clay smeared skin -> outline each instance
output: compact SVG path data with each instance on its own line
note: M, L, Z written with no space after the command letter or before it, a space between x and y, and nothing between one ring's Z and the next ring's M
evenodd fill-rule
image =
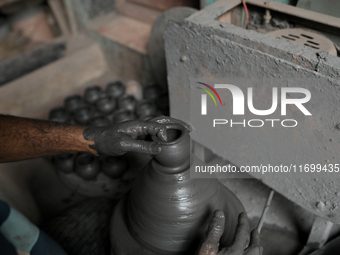
M242 213L239 215L237 228L233 242L229 247L224 247L220 245L220 239L224 231L225 227L225 217L223 211L216 210L212 219L209 224L209 228L206 235L201 244L198 250L196 255L258 255L262 255L264 249L260 245L260 238L258 230L256 229L253 230L250 235L250 241L248 247L246 248L248 237L249 239L249 224L246 213Z
M225 216L225 230L220 242L221 246L229 246L232 242L236 227L238 214L244 210L243 206L233 194L215 179L190 179L189 158L189 152L179 156L187 155L188 160L183 163L186 167L182 168L177 166L164 166L154 158L137 178L130 194L125 201L121 201L114 213L111 228L111 241L115 254L135 254L141 250L146 251L140 254L194 254L208 227L208 223L214 211L219 209L223 211ZM182 146L189 146L190 141L188 132L182 130L185 136L178 140L186 142ZM116 222L125 220L124 224ZM125 247L124 243L130 244Z
M151 122L130 121L106 127L87 127L84 131L84 138L89 141L94 141L94 145L89 146L100 154L114 156L122 155L129 151L152 155L158 154L161 150L160 146L155 142L150 142L142 140L138 140L138 138L142 138L148 135L154 135L158 137L162 140L166 140L166 126L160 124Z
M0 141L3 146L0 149L0 162L9 162L54 155L62 153L89 152L97 155L100 153L112 156L121 155L128 151L149 154L157 154L160 150L156 142L149 142L142 140L134 140L145 135L156 135L161 139L166 140L165 130L165 126L156 122L141 122L143 121L128 122L107 127L88 127L64 124L57 122L33 119L4 115L0 115ZM176 123L182 122L166 117L162 117L162 119L167 118L169 122Z
M94 141L94 144L89 147L94 150L99 154L114 156L119 156L124 154L127 152L134 152L151 155L155 155L161 152L161 148L157 142L151 142L137 139L143 139L147 135L155 136L162 141L167 141L166 123L170 123L184 125L185 129L190 129L189 125L179 120L164 116L161 116L146 122L140 121L129 121L117 124L107 127L87 127L84 131L84 138L88 141Z

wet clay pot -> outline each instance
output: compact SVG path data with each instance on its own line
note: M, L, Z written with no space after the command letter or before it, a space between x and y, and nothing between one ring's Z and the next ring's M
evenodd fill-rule
M120 178L126 172L128 168L128 163L125 157L124 156L112 157L108 156L102 158L101 167L102 172L103 172L108 176L114 179Z
M55 121L63 123L67 123L71 120L71 116L69 112L63 107L57 107L52 109L49 114L49 120Z
M92 119L97 117L101 116L93 107L89 106L85 106L85 107L79 109L74 112L74 118L77 124L84 125L88 124Z
M100 127L107 126L111 125L111 124L108 118L104 116L100 116L95 118L94 118L89 121L89 125L94 126Z
M234 237L238 216L245 209L233 193L215 179L198 179L190 178L189 159L189 149L190 139L187 132L176 125L168 128L181 131L173 136L174 140L162 145L162 151L177 162L173 163L165 159L166 155L153 159L136 179L133 187L129 196L121 200L115 209L111 221L111 241L113 254L155 254L159 255L170 254L194 254L208 227L209 222L215 210L219 209L224 211L226 219L225 230L220 242L222 247L230 245ZM180 150L182 145L184 148L181 153L176 153L175 149ZM181 166L178 162L184 162ZM198 163L204 165L203 161ZM196 158L191 154L192 159ZM177 143L181 145L176 147Z
M98 158L92 154L88 153L82 153L77 156L77 157L75 161L75 165L74 169L76 174L85 180L95 180L100 171L100 164Z
M129 110L133 112L134 112L137 104L137 102L134 96L132 95L124 95L118 98L118 108L121 109Z
M108 83L108 84L106 88L106 94L116 99L120 97L125 94L126 89L124 84L120 81L115 81Z
M146 99L154 100L162 94L162 90L158 85L152 84L151 85L144 87L143 92L143 98Z
M142 115L144 116L140 116L139 119L139 120L144 121L148 121L160 115Z
M67 97L64 102L64 105L65 109L71 113L75 112L77 109L85 107L87 105L86 103L80 95L74 95Z
M116 101L113 97L103 94L95 103L97 110L102 113L107 115L113 112L116 106Z
M162 141L157 136L152 136L152 140L160 144L161 146L161 152L153 157L160 164L159 168L162 168L162 171L170 173L174 173L182 170L188 167L189 163L190 147L190 137L187 130L184 126L177 124L168 124L167 127L167 142Z
M133 112L128 110L123 109L119 109L121 110L116 111L114 115L113 116L113 123L115 124L122 123L128 121L135 120L136 118L136 117Z
M157 108L155 104L152 100L146 99L145 99L138 102L136 108L136 114L139 118L142 116L147 116L156 115L157 113Z
M96 85L88 87L85 91L84 96L85 101L90 104L94 104L100 97L103 93L103 91L101 87Z
M54 158L54 164L57 168L60 171L66 173L72 173L74 170L74 162L76 154L67 153L63 153L63 154L56 155Z

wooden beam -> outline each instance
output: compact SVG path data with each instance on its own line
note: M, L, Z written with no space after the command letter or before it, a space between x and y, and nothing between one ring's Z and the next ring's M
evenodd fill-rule
M56 20L62 35L65 36L69 36L70 34L70 30L67 19L67 16L65 12L66 11L63 5L63 4L62 0L48 0L48 3L54 16Z

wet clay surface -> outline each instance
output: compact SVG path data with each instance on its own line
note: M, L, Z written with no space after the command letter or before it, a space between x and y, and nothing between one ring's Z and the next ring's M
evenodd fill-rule
M158 159L152 160L137 178L131 192L125 199L121 200L114 212L111 222L111 241L114 254L134 254L138 251L144 250L143 254L171 254L194 253L207 228L212 213L217 209L223 210L226 216L226 230L221 240L221 245L229 245L233 238L238 216L244 209L239 200L226 188L215 179L196 179L190 178L189 165L189 150L190 138L185 129L180 129L184 136L180 135L172 142L172 146L178 144L185 149L178 157L187 157L187 161L182 162L180 166L165 161L165 165L161 164ZM176 156L171 160L176 162Z

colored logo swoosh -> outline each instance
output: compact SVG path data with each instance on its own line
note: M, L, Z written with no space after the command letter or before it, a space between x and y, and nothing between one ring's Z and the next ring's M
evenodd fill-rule
M222 107L222 102L220 97L216 90L211 86L207 84L199 82L197 82L197 83L207 87L208 88L215 93L215 94L218 98L221 105ZM216 106L216 102L214 98L211 93L206 90L202 89L203 90L209 94L213 99L215 103Z

